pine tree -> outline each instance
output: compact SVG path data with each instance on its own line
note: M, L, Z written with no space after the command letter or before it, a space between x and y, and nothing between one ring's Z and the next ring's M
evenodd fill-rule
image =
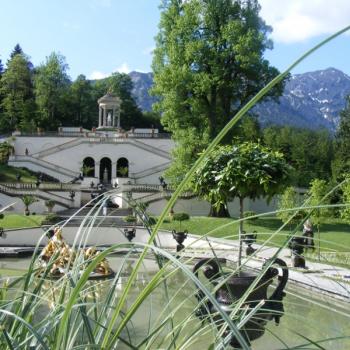
M20 43L17 43L14 48L10 55L10 60L14 58L15 56L19 54L21 55L25 54L24 53L20 45L18 44Z
M0 77L1 79L1 75L2 75L4 71L2 61L0 58Z

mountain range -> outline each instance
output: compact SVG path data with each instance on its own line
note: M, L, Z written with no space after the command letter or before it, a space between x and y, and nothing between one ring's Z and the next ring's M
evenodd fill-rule
M258 116L262 126L274 124L281 125L290 125L303 128L314 129L325 128L334 133L339 123L339 113L345 106L346 102L346 98L350 93L350 77L341 71L334 68L326 68L328 69L293 75L287 81L283 95L280 97L278 102L270 101L264 102L255 107L254 111ZM133 94L139 107L144 111L150 111L152 104L156 99L149 95L149 90L152 86L153 82L153 77L152 73L131 72L130 75L134 85L133 90Z

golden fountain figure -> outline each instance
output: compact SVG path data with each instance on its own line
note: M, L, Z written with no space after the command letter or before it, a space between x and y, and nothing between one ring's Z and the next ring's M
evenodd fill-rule
M62 234L62 230L60 227L56 227L53 234L48 243L43 249L39 257L41 272L49 265L51 266L49 273L49 277L54 278L58 278L68 273L72 267L76 259L79 255L83 255L83 262L81 266L82 271L99 253L95 247L83 248L79 251L76 251L69 246L64 240ZM89 277L93 279L110 277L114 275L114 273L110 267L108 262L105 258L95 267L93 274Z

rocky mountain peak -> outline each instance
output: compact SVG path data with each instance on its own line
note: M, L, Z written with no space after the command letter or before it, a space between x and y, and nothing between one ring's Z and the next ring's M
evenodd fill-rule
M350 77L336 68L331 67L327 69L292 75L290 79L286 84L284 94L280 98L278 103L269 101L258 105L253 111L259 115L259 119L263 125L277 124L280 125L291 125L299 127L313 129L326 128L332 132L335 131L339 122L339 113L345 106L346 102L346 98L350 93ZM131 72L130 75L134 84L133 94L140 108L146 111L150 111L155 98L149 96L148 92L153 82L153 77L152 73Z

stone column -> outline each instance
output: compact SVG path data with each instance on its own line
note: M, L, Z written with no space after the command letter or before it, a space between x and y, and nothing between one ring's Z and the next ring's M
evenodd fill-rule
M112 176L112 180L113 180L117 177L116 174L117 173L116 170L116 162L112 162L112 170L111 174Z
M103 109L103 125L104 127L107 126L107 110L105 106Z
M102 125L102 108L103 107L99 106L99 125L97 126L101 127Z
M100 176L100 162L95 162L95 172L94 176L99 180Z
M112 123L113 127L115 127L115 122L116 110L117 109L113 108L113 125Z
M118 107L117 114L117 127L120 128L120 110Z

